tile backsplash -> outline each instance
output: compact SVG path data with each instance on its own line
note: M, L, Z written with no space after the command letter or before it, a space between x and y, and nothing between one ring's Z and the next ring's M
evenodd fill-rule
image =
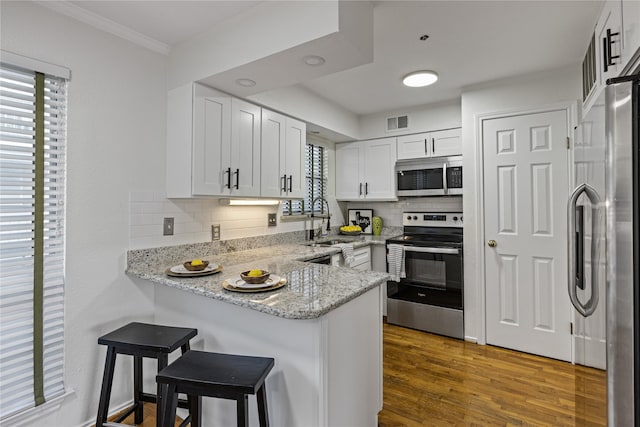
M304 222L280 222L281 205L267 206L221 206L218 198L188 199L167 199L163 193L147 192L129 192L129 249L136 249L177 245L211 241L211 225L220 223L221 233L221 240L226 240L303 230ZM163 217L174 217L174 234L170 236L163 236L162 231ZM278 223L277 227L267 227L267 213L277 213Z
M444 212L462 212L462 196L449 196L447 197L420 197L404 198L396 202L350 202L346 203L346 209L373 209L373 215L382 217L384 226L395 227L402 227L402 213L407 211Z
M293 232L305 230L305 221L286 222L281 221L282 210L281 205L265 206L232 206L220 205L218 198L168 199L163 192L129 192L129 249L140 249L198 243L211 241L211 224L221 224L221 240L228 240ZM406 211L462 211L462 197L425 197L423 198L405 198L395 202L336 202L334 198L329 198L332 217L331 222L334 227L344 224L343 213L346 217L347 209L373 209L374 215L382 217L385 227L402 227L402 213ZM170 236L162 236L163 222L164 217L174 217L174 234ZM277 227L267 227L267 213L276 213L278 221Z

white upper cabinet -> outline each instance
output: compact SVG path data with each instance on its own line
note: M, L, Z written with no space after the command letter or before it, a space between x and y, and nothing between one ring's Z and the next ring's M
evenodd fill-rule
M407 135L397 137L397 160L425 158L429 157L431 152L430 135L429 133L419 133L421 134Z
M460 128L454 129L432 132L430 133L432 145L432 151L431 153L433 157L446 156L462 155L462 133Z
M374 201L397 200L394 169L396 158L396 138L383 138L383 139L336 144L336 199L341 200L369 200Z
M259 107L199 84L193 83L171 90L168 97L167 138L167 198L179 198L197 196L260 196L260 132L261 112Z
M618 76L622 68L622 47L621 24L622 20L620 0L610 0L605 2L604 7L597 24L595 32L596 38L596 50L600 49L598 57L601 65L599 69L601 84L605 84L607 79Z
M461 128L446 130L429 132L411 135L399 136L397 139L397 159L399 160L458 155L462 155Z
M607 79L620 76L623 72L628 73L632 69L640 64L640 59L637 54L640 48L640 2L636 0L606 0L604 4L591 41L584 56L582 67L583 85L583 115L587 114L593 104L599 97L606 84Z
M262 144L261 195L267 197L305 198L305 172L304 163L306 140L306 124L302 122L268 110L262 109Z
M622 64L625 65L629 63L636 53L640 51L640 1L636 0L622 0L622 15L623 41ZM640 58L637 58L635 65L640 65Z

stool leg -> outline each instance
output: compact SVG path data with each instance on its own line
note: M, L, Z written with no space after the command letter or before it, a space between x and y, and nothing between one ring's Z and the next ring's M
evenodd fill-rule
M96 423L96 427L102 427L107 420L113 378L116 358L115 347L109 346L107 350L100 397Z
M248 427L248 418L247 405L248 397L246 394L241 397L236 399L237 405L237 427Z
M165 427L174 427L175 425L177 404L177 388L175 384L168 384L163 387L166 392L163 401L164 402L162 422L159 421L160 419L157 420L157 425Z
M191 416L191 420L190 427L202 427L202 396L194 395L189 395L187 396L189 403L189 412Z
M163 403L163 394L165 389L166 391L167 386L160 383L157 384L156 407L156 415L157 425L165 425L162 423ZM157 357L158 363L157 371L158 373L162 370L167 367L168 363L168 356L166 353L162 353ZM175 417L175 407L174 409L174 419ZM174 424L168 424L172 426Z
M143 387L143 377L142 356L134 356L134 405L136 406L134 418L135 425L143 423L143 401L141 400L141 396L143 392L142 385Z
M268 411L267 404L266 390L266 386L263 382L257 393L257 398L259 421L260 427L269 427Z

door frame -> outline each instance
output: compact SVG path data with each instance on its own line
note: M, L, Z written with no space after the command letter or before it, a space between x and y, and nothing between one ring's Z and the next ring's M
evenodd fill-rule
M563 101L533 108L517 108L494 112L483 113L474 115L474 133L476 143L475 174L476 209L475 224L478 237L474 243L478 260L475 271L475 281L479 284L476 305L479 329L477 344L486 344L487 325L486 320L486 274L485 267L486 259L484 206L485 202L484 179L484 148L483 131L484 121L495 119L556 111L564 111L567 119L567 134L570 138L570 147L567 158L568 180L568 190L570 194L575 177L573 168L574 152L575 128L579 122L578 111L578 101ZM571 339L571 363L575 362L575 349L574 340ZM567 311L572 309L571 303L567 301ZM574 314L573 311L570 319L574 322Z

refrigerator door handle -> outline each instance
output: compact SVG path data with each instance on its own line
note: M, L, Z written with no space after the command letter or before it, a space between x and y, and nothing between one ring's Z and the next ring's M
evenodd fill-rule
M599 267L599 241L601 237L600 228L600 197L594 188L587 184L582 184L574 190L569 200L568 207L568 260L569 264L568 291L571 302L575 309L584 317L590 317L595 311L599 301L598 271ZM578 277L576 232L577 200L584 192L593 207L592 212L591 263L590 293L589 300L583 304L579 299L577 295L577 287L583 288L585 286L582 282L585 277ZM579 230L580 239L584 237L584 230Z

